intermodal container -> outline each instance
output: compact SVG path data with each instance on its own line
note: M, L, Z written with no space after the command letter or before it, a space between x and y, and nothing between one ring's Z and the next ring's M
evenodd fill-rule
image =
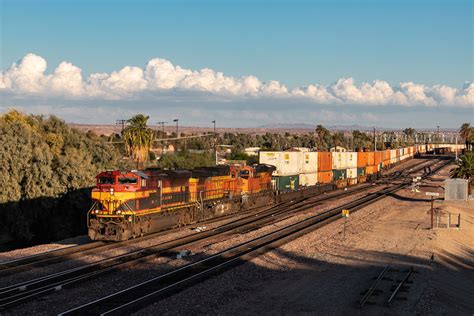
M347 166L347 168L357 168L357 159L358 157L357 152L346 152Z
M366 174L368 175L372 174L377 173L378 169L378 166L370 166L366 167Z
M347 169L347 164L348 160L347 159L346 152L332 152L332 169L344 170Z
M299 173L300 161L299 163L300 153L302 152L296 151L287 152L283 151L260 151L259 154L259 162L262 164L267 164L275 166L276 168L274 175L293 175Z
M318 157L317 155L318 163L318 172L331 172L332 168L332 153L330 152L318 152ZM326 183L328 182L323 182Z
M333 180L337 181L338 180L346 179L347 177L347 169L335 169L331 172L333 172Z
M358 152L357 155L357 166L358 168L365 167L368 165L368 158L369 152Z
M300 168L299 173L314 173L318 171L318 153L316 152L301 152L300 155Z
M333 178L333 174L332 171L325 171L321 172L321 171L317 173L318 175L318 183L331 183Z
M366 167L358 167L357 170L357 177L364 176L366 175Z
M357 177L357 168L348 168L346 172L346 175L348 179L358 178Z
M289 175L273 176L273 181L276 189L279 190L285 191L286 190L293 190L298 189L299 185L299 176L300 175L297 174L293 175Z
M374 152L374 164L377 165L381 163L382 161L382 152L380 151L376 151L378 152Z
M318 173L316 172L312 173L303 173L299 174L299 185L302 186L309 186L316 185L318 181Z
M390 150L384 150L383 153L383 161L390 160Z
M367 166L371 166L375 164L375 153L373 152L369 152L368 158L368 162Z

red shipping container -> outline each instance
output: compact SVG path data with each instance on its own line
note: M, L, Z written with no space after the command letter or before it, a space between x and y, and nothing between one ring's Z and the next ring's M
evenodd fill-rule
M332 171L325 171L323 172L318 172L317 175L318 179L318 183L331 183L332 181L333 176Z
M382 161L382 153L383 152L379 151L374 153L375 159L375 164L373 165L379 165Z
M319 172L332 171L332 154L329 152L318 152L318 170Z
M362 167L366 167L368 164L368 158L369 152L358 152L357 155L357 166L358 168Z

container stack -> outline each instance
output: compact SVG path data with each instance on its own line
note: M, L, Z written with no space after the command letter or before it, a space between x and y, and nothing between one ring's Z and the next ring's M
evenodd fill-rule
M346 152L347 166L347 170L346 175L349 180L350 184L356 184L357 182L357 172L358 156L357 152Z
M357 155L357 176L358 178L367 176L366 175L366 168L368 165L368 154L369 156L370 152L358 152Z
M300 151L267 151L263 152L259 152L259 162L263 164L268 164L277 167L273 175L273 180L275 189L284 191L285 190L293 190L298 189L299 185Z
M318 181L318 152L301 152L300 155L299 178L299 184L302 186L309 186L316 185Z
M318 183L331 183L333 178L332 171L332 153L328 152L318 152L318 171L317 173Z
M382 166L385 167L390 165L390 150L384 150L382 156Z
M343 180L347 178L348 161L347 156L347 152L331 152L332 158L332 162L333 180L336 181Z

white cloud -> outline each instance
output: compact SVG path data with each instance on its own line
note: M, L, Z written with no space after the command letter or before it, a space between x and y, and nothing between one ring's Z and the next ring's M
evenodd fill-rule
M342 78L330 85L311 84L306 87L301 87L290 90L282 83L272 80L263 82L254 76L232 77L208 68L197 70L186 69L160 58L151 59L144 68L128 66L111 73L100 73L92 74L86 78L82 78L81 69L68 62L63 62L50 74L46 74L47 63L44 58L31 53L0 74L0 92L7 92L15 96L62 97L66 99L90 99L121 100L140 99L146 96L156 98L166 95L166 91L173 91L177 97L180 93L195 92L206 95L208 100L214 97L222 97L233 100L245 98L270 98L303 100L318 104L362 105L381 106L418 106L435 107L439 106L474 107L474 84L468 81L461 90L444 85L428 86L411 82L404 82L392 87L387 81L378 80L357 86L353 78Z

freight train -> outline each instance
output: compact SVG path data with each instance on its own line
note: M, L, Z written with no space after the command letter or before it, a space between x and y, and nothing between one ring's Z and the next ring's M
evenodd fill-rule
M211 218L246 208L262 206L272 202L272 174L276 167L268 165L259 164L251 166L221 166L196 168L191 170L167 170L153 169L125 171L106 171L98 174L96 187L92 191L92 198L93 204L88 213L88 234L92 240L125 240L173 227L181 226Z
M88 234L92 240L102 240L121 241L169 228L182 226L246 209L269 205L297 197L308 196L341 187L367 181L377 177L380 170L421 153L432 150L432 145L424 145L376 152L297 152L293 151L277 152L261 152L259 164L248 166L221 166L196 168L191 170L168 170L154 169L123 171L118 170L102 172L96 176L97 183L92 192L92 206L87 214ZM293 170L291 158L297 159L297 168ZM300 187L301 179L308 179L304 185Z

